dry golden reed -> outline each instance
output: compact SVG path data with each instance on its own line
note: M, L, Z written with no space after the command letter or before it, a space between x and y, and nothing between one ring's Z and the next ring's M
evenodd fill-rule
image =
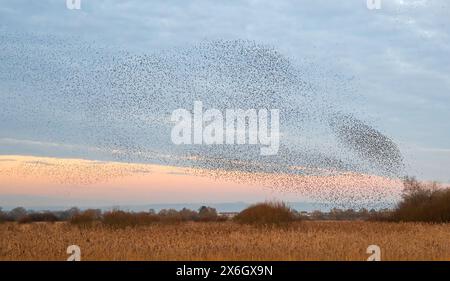
M372 244L380 245L382 251L381 260L450 260L450 224L395 223L352 221L303 221L293 223L288 227L256 227L229 222L190 222L175 224L154 224L145 226L121 229L115 229L98 224L88 228L81 228L63 222L26 224L6 223L0 225L0 260L67 260L66 248L73 243L81 247L81 260L357 260L362 261L367 259L366 248Z

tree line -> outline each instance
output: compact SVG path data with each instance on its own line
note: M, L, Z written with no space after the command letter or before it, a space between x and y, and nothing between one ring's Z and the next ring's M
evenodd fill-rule
M314 211L310 213L296 211L283 202L265 202L252 205L238 213L232 220L240 223L257 224L279 224L303 220L356 220L398 222L402 221L406 222L410 221L440 223L450 222L450 190L435 182L421 182L412 177L406 177L403 182L404 186L402 197L394 209L371 210L363 209L357 210L349 209L345 210L334 208L328 212ZM212 207L202 206L197 211L184 208L180 210L170 209L163 209L156 213L153 209L146 212L130 212L121 210L103 211L99 209L93 209L81 210L75 207L62 211L34 211L19 207L13 209L9 211L3 211L0 207L0 222L16 222L21 223L66 221L76 225L90 225L100 222L105 225L116 226L131 226L144 225L159 222L173 222L194 221L203 222L224 221L232 219L221 215Z

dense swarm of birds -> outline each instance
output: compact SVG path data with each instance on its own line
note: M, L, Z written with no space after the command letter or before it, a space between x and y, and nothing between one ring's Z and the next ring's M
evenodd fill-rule
M246 182L256 182L269 187L334 202L355 202L348 195L348 190L361 201L382 201L389 196L389 188L376 188L376 192L370 192L370 181L359 189L343 186L329 181L360 175L395 179L403 174L403 159L397 145L388 137L360 118L357 111L342 98L350 82L339 76L330 77L312 68L290 59L272 47L245 40L203 42L197 45L143 54L128 53L72 39L24 34L0 34L0 74L1 88L0 103L3 109L0 113L3 134L9 137L38 140L84 147L94 147L118 161L165 164L192 168L202 175ZM170 120L171 113L178 108L192 109L194 101L202 101L204 109L280 109L280 147L277 155L261 156L259 145L174 145L170 137L173 124ZM298 183L309 177L308 186Z

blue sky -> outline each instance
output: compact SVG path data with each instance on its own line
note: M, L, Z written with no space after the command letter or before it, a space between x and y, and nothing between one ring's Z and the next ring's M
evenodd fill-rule
M310 69L322 73L316 76L320 79L325 73L330 75L323 88L332 91L336 87L361 106L364 119L397 142L405 156L408 172L425 179L433 179L450 182L450 62L450 5L447 1L383 0L381 10L368 10L365 0L331 1L225 1L187 0L179 1L143 1L81 0L81 10L67 10L64 0L38 1L20 1L0 1L0 32L20 36L27 34L65 38L69 41L78 38L112 50L124 50L134 53L146 53L196 44L205 40L226 40L245 39L272 46L286 56L291 58L300 65L308 64ZM0 154L19 153L63 154L64 147L57 147L62 152L54 152L55 148L49 148L47 144L64 139L56 134L26 134L9 121L6 112L0 115L4 123L0 125ZM4 78L10 70L4 65L0 65L1 82L0 90L5 91L12 88ZM39 106L39 96L34 101L30 100L27 107L18 108L16 112ZM10 101L4 94L0 102L5 107L11 106ZM62 122L55 125L62 130L69 125ZM340 85L339 75L345 76L345 86ZM77 150L71 149L71 153L77 155Z

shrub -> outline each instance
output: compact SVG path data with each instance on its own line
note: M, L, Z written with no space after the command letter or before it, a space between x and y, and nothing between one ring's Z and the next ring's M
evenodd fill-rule
M76 207L73 207L69 209L64 211L58 212L59 213L58 215L60 219L61 220L68 221L74 216L80 214L81 211Z
M23 218L27 216L28 213L25 208L21 207L19 207L12 209L8 214L8 220L17 221L18 221Z
M267 224L277 225L287 223L294 221L298 219L292 209L282 202L266 202L256 204L249 207L240 212L234 219L237 223L254 224L258 224L269 225Z
M5 213L3 212L1 206L0 208L0 224L5 222L7 221L7 217Z
M158 216L159 217L161 221L166 222L172 223L176 222L180 222L182 221L182 217L180 213L177 210L173 209L163 209L159 211Z
M147 225L159 221L158 216L150 213L143 212L135 213L122 211L118 210L108 212L104 213L103 218L103 222L106 226L118 228L133 227L141 225Z
M197 212L186 208L184 208L178 212L182 221L193 221L198 220L198 218L199 216Z
M390 220L395 221L411 221L434 222L440 223L445 222L450 222L450 189L445 189L435 182L429 183L422 183L413 178L407 177L404 181L404 191L402 197L402 199L397 206L390 217Z
M18 223L23 223L42 222L55 222L59 220L57 216L51 212L43 212L41 213L30 213L23 217L18 220Z
M211 207L203 206L199 208L198 216L198 220L201 221L215 221L218 219L218 215L216 209Z
M93 223L101 218L101 213L99 210L89 209L82 212L75 214L70 218L69 222L72 224L80 226L85 226L85 227L94 225L93 224Z
M378 211L372 210L370 211L367 218L365 219L368 221L381 221L388 222L394 220L392 219L393 215L393 210L389 209L383 209Z
M217 216L216 221L219 222L225 222L229 220L229 217L221 215L222 216Z

